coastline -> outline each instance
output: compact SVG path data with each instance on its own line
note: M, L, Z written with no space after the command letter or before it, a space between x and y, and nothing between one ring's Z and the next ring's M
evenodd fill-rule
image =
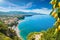
M18 24L22 22L24 20L19 20L17 26L14 25L12 28L14 30L15 30L17 36L22 39L22 38L19 33L20 33L20 30L18 28Z

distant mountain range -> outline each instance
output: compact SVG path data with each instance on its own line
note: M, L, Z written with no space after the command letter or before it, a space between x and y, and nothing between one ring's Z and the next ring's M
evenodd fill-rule
M15 11L5 12L1 12L0 10L0 15L44 15L39 13L38 13L26 12Z

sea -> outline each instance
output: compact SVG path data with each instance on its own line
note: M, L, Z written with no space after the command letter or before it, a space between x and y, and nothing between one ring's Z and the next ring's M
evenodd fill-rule
M34 16L26 17L25 18L23 21L18 24L18 28L20 32L20 34L19 32L20 36L24 39L22 40L27 40L27 37L29 33L34 32L39 32L43 30L45 31L49 28L52 28L56 20L55 18L50 15L32 15Z

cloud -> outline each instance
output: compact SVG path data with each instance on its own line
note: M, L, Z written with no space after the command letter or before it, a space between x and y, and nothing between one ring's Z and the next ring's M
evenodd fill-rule
M26 9L14 8L12 9L8 8L0 7L0 11L8 12L9 11L16 11L27 12L37 13L46 14L50 14L51 10L52 9L45 8L37 9L33 9L31 10L29 9L30 10Z
M31 8L33 4L32 2L27 3L25 4L24 2L23 6L18 5L7 1L6 2L0 3L0 7L3 7L9 9L24 9Z
M53 10L46 8L40 8L42 9L38 9L26 10L18 10L16 11L28 12L36 13L45 14L51 14L49 13Z
M8 2L7 6L8 4L8 8L11 8L16 9L14 8L18 9L16 8L23 9L31 8L33 4L31 3L33 2L30 2L26 4L25 4L22 6L18 5Z
M0 0L0 3L4 2L6 0Z
M0 5L0 11L6 11L4 12L11 11L16 11L21 9L25 9L33 7L32 6L32 2L30 2L26 4L22 5L24 6L17 5L9 2L5 2L1 5L5 5L3 6ZM1 3L0 2L0 4L1 4ZM5 8L5 6L6 6L6 7Z
M51 9L46 8L36 9L28 9L26 8L30 8L34 5L32 4L34 3L30 2L22 6L17 5L9 2L6 2L8 3L4 3L8 6L6 7L0 6L0 11L8 12L9 11L15 11L28 12L38 13L45 14L50 14L51 10Z
M46 14L50 14L51 10L51 9L46 8L42 8L40 9L33 9L32 12L39 13Z

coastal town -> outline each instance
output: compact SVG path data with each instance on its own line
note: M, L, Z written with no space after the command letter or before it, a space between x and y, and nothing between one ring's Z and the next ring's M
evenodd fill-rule
M11 38L6 38L8 39L11 40L12 38L13 40L21 40L21 37L19 36L18 23L23 20L24 18L23 16L21 17L20 15L18 18L17 16L0 16L0 27L2 27L2 28L0 28L0 32ZM18 39L13 39L12 37L17 36L16 38ZM5 28L7 28L7 29L5 29ZM4 27L4 30L3 30ZM6 26L6 27L5 26ZM6 31L5 30L6 30ZM5 31L5 32L4 31Z
M16 18L12 17L2 17L4 18L0 17L0 21L1 20L6 24L10 24L15 22L18 21L18 18L14 17Z
M9 40L21 40L22 39L19 33L20 33L20 30L18 29L18 25L20 22L23 21L25 17L28 17L33 15L12 15L12 16L11 15L0 15L0 32L1 32L1 34L3 34L6 35L8 38L5 38ZM17 36L15 37L15 36ZM12 38L13 37L13 38ZM2 38L3 39L3 38ZM16 38L16 39L15 38Z
M17 26L18 22L22 20L26 17L33 16L31 15L20 15L14 16L16 15L11 16L7 15L9 16L5 15L1 15L0 17L0 21L5 22L3 23L12 27L13 25Z

